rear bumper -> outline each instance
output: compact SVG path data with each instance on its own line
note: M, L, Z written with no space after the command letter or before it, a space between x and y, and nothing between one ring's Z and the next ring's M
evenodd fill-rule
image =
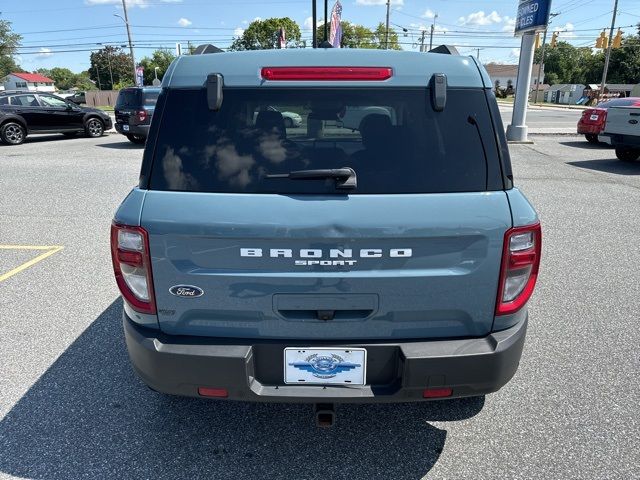
M146 138L150 129L150 125L128 125L129 129L128 131L124 131L123 127L127 124L116 123L115 126L116 131L124 135L132 135L141 136Z
M602 133L602 125L595 125L583 124L579 123L577 127L577 133L580 134L589 134L598 135Z
M616 147L622 147L626 146L634 148L640 148L640 135L626 135L616 134L604 132L603 135L610 137L612 145Z
M527 325L527 317L511 328L480 338L456 340L416 341L397 343L367 343L363 344L328 342L322 343L247 340L167 336L156 330L146 329L135 324L124 314L125 339L133 367L145 383L155 390L164 393L197 397L197 387L223 388L229 390L227 399L259 402L334 403L362 403L422 401L424 388L451 387L454 394L449 398L481 395L497 391L510 380L517 370L524 343ZM283 381L283 349L288 346L363 347L367 349L367 380L370 384L361 387L294 385L285 385Z

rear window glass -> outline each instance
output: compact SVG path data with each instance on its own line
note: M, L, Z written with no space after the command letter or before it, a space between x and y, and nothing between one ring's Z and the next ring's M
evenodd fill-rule
M271 89L225 89L221 110L213 111L207 108L206 90L167 90L162 121L158 131L149 187L158 190L246 193L321 194L346 192L337 188L334 179L312 179L266 178L267 174L280 174L301 170L351 167L357 174L357 189L347 191L351 194L416 193L479 191L487 189L487 162L484 151L497 163L496 146L485 96L483 90L449 89L445 111L433 112L428 89L353 88L345 89ZM477 125L469 121L470 116L475 117Z
M159 95L159 91L144 91L143 93L144 105L149 107L151 106L155 106L156 103Z
M121 90L118 96L116 103L116 107L126 108L128 107L135 108L140 106L140 90Z

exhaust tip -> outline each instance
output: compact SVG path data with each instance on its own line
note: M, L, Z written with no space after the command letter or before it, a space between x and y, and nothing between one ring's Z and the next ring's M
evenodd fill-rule
M336 420L336 415L335 408L333 404L316 404L314 407L316 425L321 428L330 428L335 424Z

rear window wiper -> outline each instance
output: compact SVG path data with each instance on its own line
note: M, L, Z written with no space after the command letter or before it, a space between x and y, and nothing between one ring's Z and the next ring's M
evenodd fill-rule
M288 173L278 174L267 174L264 178L288 178L294 180L323 179L335 179L336 183L335 187L338 189L355 189L357 186L356 172L350 167L345 167L337 169L314 169L294 171Z

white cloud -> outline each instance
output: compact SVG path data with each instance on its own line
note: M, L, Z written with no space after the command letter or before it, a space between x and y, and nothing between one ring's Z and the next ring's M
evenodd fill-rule
M381 5L386 5L387 1L388 0L356 0L356 5L366 6ZM393 5L400 6L404 4L404 0L391 0L391 5Z
M503 17L504 26L503 26L502 30L506 32L514 32L515 30L515 25L516 21L515 18L512 18L508 16L504 16L506 17Z
M242 20L241 23L242 25L246 25L248 24L248 20Z
M464 25L475 25L484 26L503 22L502 21L502 17L494 10L490 14L486 15L484 11L480 11L470 14L466 17L460 17L459 22Z
M435 17L436 13L431 10L432 9L427 9L423 15L422 16L423 18L432 19Z
M186 27L192 24L192 22L186 18L183 17L179 19L177 23L181 26L184 27Z
M141 8L146 8L154 3L160 2L161 3L181 3L183 0L126 0L127 6L129 7L133 7L137 6ZM85 0L85 5L107 5L112 4L118 6L122 6L122 0Z
M243 35L244 31L244 29L239 27L234 30L233 35L235 37L239 37Z
M262 21L262 17L258 16L254 18L253 21Z
M514 59L519 59L520 55L520 48L514 48L510 50L509 58Z
M313 29L312 28L312 24L313 20L311 16L309 16L304 20L303 25L304 29L309 30ZM324 24L324 19L322 18L316 20L316 26L318 27Z
M40 48L38 54L36 54L36 58L41 59L47 58L53 56L51 49L47 48Z

